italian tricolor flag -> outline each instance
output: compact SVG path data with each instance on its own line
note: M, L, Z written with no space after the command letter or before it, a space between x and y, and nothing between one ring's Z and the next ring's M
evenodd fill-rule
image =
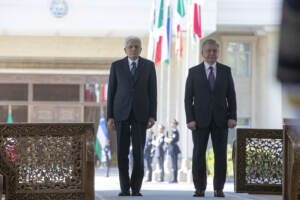
M163 33L163 28L164 10L164 0L160 0L160 4L158 16L157 27L157 36L156 45L154 62L156 66L161 62L162 51Z
M101 87L101 100L102 102L106 102L107 100L107 94L108 88L108 84L102 84Z
M201 38L202 36L201 14L201 7L199 3L194 3L194 14L193 27L193 31L195 35L197 35L198 38Z
M176 54L178 58L182 58L183 54L183 49L182 32L182 28L183 20L185 16L185 11L184 4L183 0L177 0L176 17L175 16L176 22L176 46L175 48Z

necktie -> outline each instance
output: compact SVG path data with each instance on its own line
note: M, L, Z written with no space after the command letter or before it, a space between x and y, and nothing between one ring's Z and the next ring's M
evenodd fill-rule
M209 68L210 71L208 77L209 82L211 90L215 89L214 88L215 77L213 72L213 68L211 65Z
M132 76L134 76L136 69L136 63L134 62L132 62L131 66L132 64L132 67L130 71Z

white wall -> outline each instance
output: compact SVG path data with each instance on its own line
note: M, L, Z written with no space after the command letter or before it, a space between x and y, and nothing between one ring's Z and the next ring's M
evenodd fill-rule
M244 26L251 25L275 25L280 23L281 15L281 8L282 0L218 0L218 4L217 23L219 25L240 25Z
M67 36L71 35L82 36L122 36L132 34L143 36L148 35L152 3L152 0L64 0L68 5L69 10L67 15L62 18L55 18L50 11L51 0L0 0L0 35L60 35ZM270 25L279 24L281 10L280 9L282 0L202 0L203 4L203 26L204 36L212 32L216 29L216 25L240 25L244 26L249 25ZM176 4L175 0L172 2Z
M152 0L64 0L67 2L69 9L68 14L62 18L55 18L50 11L51 0L0 0L0 34L14 34L37 35L73 35L96 36L115 36L129 34L134 34L143 35L147 34L150 21L150 9L152 4Z

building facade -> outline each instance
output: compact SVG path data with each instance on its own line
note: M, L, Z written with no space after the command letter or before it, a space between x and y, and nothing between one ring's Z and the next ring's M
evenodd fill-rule
M0 26L0 122L6 122L10 106L14 122L95 122L97 126L101 112L106 112L106 102L101 100L95 89L108 82L110 63L125 56L123 42L124 38L129 35L136 35L142 38L143 46L142 56L146 57L147 51L151 1L145 0L135 2L122 0L105 2L89 0L65 1L68 9L64 16L56 17L50 8L52 0L42 1L28 0L20 2L16 0L5 0L0 2L0 19L6 19ZM184 87L188 69L201 61L200 44L207 38L215 38L220 44L220 56L219 61L232 67L237 95L238 111L238 127L265 128L282 128L282 119L293 117L286 103L284 92L275 77L275 70L277 66L277 58L281 0L269 0L265 1L253 0L242 1L234 0L210 0L201 2L203 6L203 37L197 43L196 48L192 45L190 29L186 28L183 33L184 55L182 59L178 60L173 56L170 67L157 66L158 94L158 123L163 123L168 127L174 117L179 121L180 134L180 145L183 157L191 160L192 150L191 132L185 126L184 96ZM115 135L111 132L112 152L115 153ZM229 144L234 140L234 130L230 130ZM135 8L135 15L128 15L128 9Z

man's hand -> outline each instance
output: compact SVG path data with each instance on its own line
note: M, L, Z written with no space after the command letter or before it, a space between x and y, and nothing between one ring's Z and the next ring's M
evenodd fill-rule
M236 120L230 119L229 119L227 124L228 126L228 128L233 128L237 125Z
M147 129L151 128L153 126L155 122L154 118L150 117L148 120L147 125Z
M195 121L192 121L188 123L187 126L189 129L193 131L197 129L196 128L197 125Z
M107 124L109 128L109 129L114 130L115 130L115 124L114 119L110 118L109 118L107 122Z

